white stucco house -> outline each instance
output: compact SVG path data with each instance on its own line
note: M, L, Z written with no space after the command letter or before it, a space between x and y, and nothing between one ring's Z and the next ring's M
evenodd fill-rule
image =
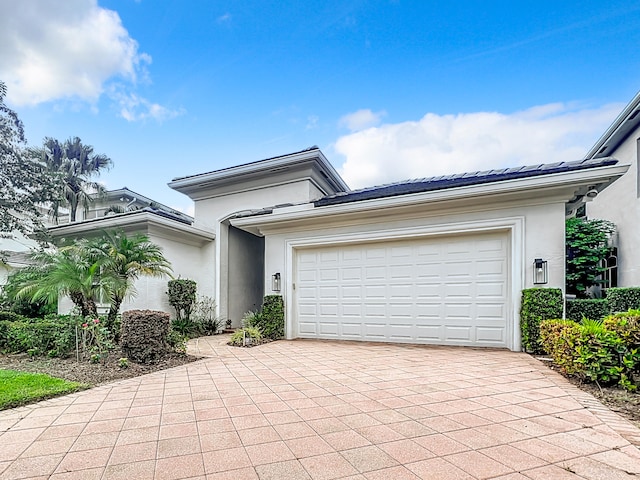
M586 155L585 159L595 160L614 155L622 163L629 165L629 171L616 183L615 188L611 188L597 195L592 202L587 204L586 212L588 218L611 220L616 226L617 232L612 240L613 254L608 263L612 269L609 276L614 280L614 286L627 287L640 286L640 203L640 170L638 166L640 159L640 93L638 93Z
M197 175L176 178L168 185L194 200L195 217L153 207L116 214L100 215L51 228L51 234L58 238L91 235L103 229L117 227L129 232L144 232L161 247L172 264L175 276L196 280L199 293L216 298L220 316L237 326L245 312L259 308L264 295L281 294L285 301L286 338L315 338L498 347L520 350L519 314L521 290L535 285L564 288L565 255L564 226L566 216L572 214L594 191L601 192L626 173L630 166L611 157L428 178L351 191L321 151L316 146L306 150ZM152 308L171 312L166 296L166 279L142 278L137 285L138 297L122 308ZM543 276L533 265L544 266Z

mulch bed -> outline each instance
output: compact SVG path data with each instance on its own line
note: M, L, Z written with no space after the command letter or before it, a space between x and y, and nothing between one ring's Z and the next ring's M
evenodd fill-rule
M117 352L111 354L104 363L93 364L88 361L77 362L75 358L32 358L25 354L16 354L0 355L0 369L10 369L22 371L47 374L52 376L95 386L123 379L131 378L165 369L183 365L200 359L201 357L183 354L173 353L168 354L160 361L150 364L138 364L129 360L127 369L119 366L119 359L124 356Z

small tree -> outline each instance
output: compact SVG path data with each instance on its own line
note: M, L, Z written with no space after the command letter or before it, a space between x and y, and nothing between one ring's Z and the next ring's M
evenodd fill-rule
M571 218L566 221L566 248L567 252L566 269L566 289L568 293L575 294L581 297L586 297L587 288L601 283L600 277L606 269L601 265L607 257L609 250L607 243L609 238L615 231L615 225L609 221L596 219L590 220L583 218Z
M191 313L196 301L196 295L197 285L195 281L187 279L177 279L168 281L168 303L176 309L176 320L190 320Z

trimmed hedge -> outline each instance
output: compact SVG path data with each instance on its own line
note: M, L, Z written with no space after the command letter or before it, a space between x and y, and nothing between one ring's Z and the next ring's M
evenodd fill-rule
M75 350L76 330L76 322L70 317L59 317L52 319L28 319L17 321L0 320L0 350L16 353L28 353L33 356L46 355L52 357L64 357L69 355Z
M607 316L604 321L586 320L581 324L568 320L544 320L540 326L542 342L546 352L551 355L554 361L565 373L575 375L585 380L608 385L617 383L624 388L631 391L637 390L640 373L640 311L632 310L625 313Z
M274 339L279 339L284 337L284 304L282 296L278 295L268 295L264 297L262 309L260 313L259 325L257 325L264 337Z
M610 313L608 299L575 299L566 301L566 318L579 323L584 318L595 320L601 320Z
M543 349L540 338L540 324L543 320L559 318L563 317L563 295L561 289L557 288L531 288L522 291L522 300L520 316L520 321L522 337L522 344L525 351L536 354L543 353Z
M168 341L170 322L170 317L168 313L160 311L146 310L131 310L122 313L121 336L121 347L124 354L130 359L138 363L149 363L158 360L168 352Z
M640 308L640 287L633 287L629 288L610 288L606 289L606 296L609 306L610 313L625 312L632 309L636 310Z

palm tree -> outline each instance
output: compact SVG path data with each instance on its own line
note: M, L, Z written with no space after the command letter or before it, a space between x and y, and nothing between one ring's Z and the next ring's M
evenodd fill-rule
M57 220L60 207L65 206L69 208L71 221L75 221L78 207L82 206L86 213L95 196L104 195L106 191L103 185L91 179L104 169L108 169L112 164L111 159L104 154L95 154L92 146L84 145L79 137L70 138L61 144L58 140L46 137L42 148L31 149L31 153L45 163L49 170L62 176L61 191L58 199L52 202L51 209L52 216Z
M68 295L72 301L80 310L82 316L90 316L97 317L96 299L105 288L100 282L100 265L83 254L82 250L73 245L54 252L41 251L34 254L33 258L36 263L32 266L27 268L22 282L16 294L16 298L28 298L33 301L40 301L55 302L60 294Z
M129 237L122 230L104 232L101 237L87 241L84 247L89 252L90 258L95 259L96 263L100 265L100 282L108 292L110 299L110 307L107 319L108 325L112 325L115 321L123 300L136 294L134 283L141 276L152 276L156 277L171 276L171 268L170 264L163 255L161 247L151 242L147 236L142 234L135 234Z

